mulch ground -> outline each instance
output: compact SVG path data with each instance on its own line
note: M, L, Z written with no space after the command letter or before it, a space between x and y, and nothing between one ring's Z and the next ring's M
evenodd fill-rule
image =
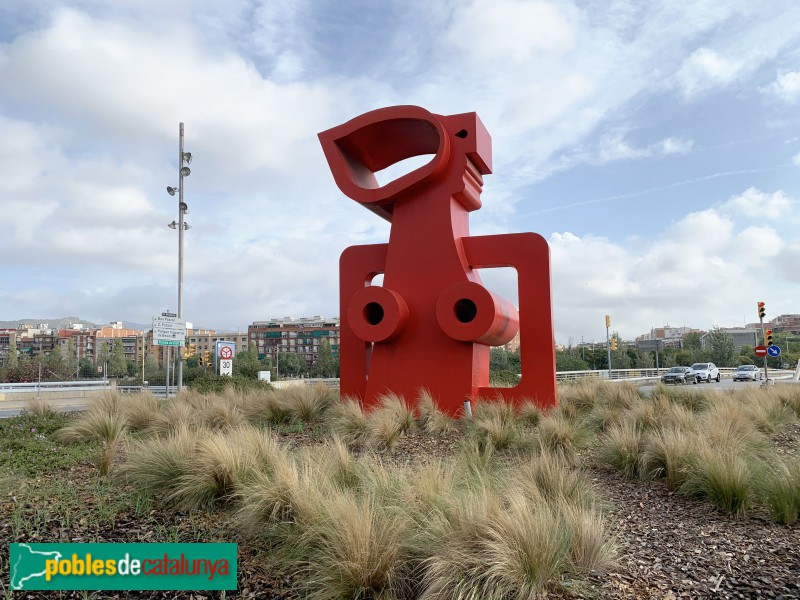
M766 513L755 510L737 518L721 513L708 503L673 494L660 482L629 481L611 470L589 469L587 474L609 506L606 514L608 526L616 537L620 552L619 565L608 573L594 574L582 581L567 581L558 592L549 592L547 598L636 598L674 599L679 598L800 598L800 525L789 527L773 524ZM224 512L183 514L172 510L151 510L147 515L118 514L113 526L100 527L85 519L54 519L33 532L13 539L9 516L14 502L4 494L0 501L0 540L11 542L40 542L57 540L122 542L197 541L198 530L207 533L209 540L239 542L239 589L235 592L145 592L89 593L89 598L279 598L289 600L301 597L295 591L296 575L280 572L271 562L269 553L253 546L230 525ZM416 433L404 437L393 453L384 455L387 461L404 464L450 455L460 440L459 432L435 437ZM91 510L96 500L86 491L98 476L95 467L84 463L50 476L69 478L80 501ZM775 436L776 452L797 456L800 439L800 423ZM11 598L84 598L84 593L13 592ZM296 447L316 442L315 437L307 434L285 434L285 440ZM179 539L158 539L167 525L176 530ZM0 573L5 587L8 581L8 571Z

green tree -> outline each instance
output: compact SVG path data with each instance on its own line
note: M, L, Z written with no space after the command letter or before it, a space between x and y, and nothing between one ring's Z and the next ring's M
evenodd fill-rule
M590 370L590 366L578 356L574 356L570 352L557 350L556 353L556 371L577 371Z
M278 375L288 377L296 377L305 372L305 362L297 353L289 352L279 352L277 362Z
M240 375L249 379L258 379L258 371L266 370L267 366L258 358L257 349L255 344L249 344L248 349L242 352L237 353L233 360L233 375Z
M707 334L706 339L708 344L710 360L718 366L727 367L737 366L737 362L734 339L731 335L725 332L721 331L719 327L715 327L711 332Z
M77 346L74 338L70 337L68 341L66 349L62 357L64 363L64 367L67 373L73 376L77 375L78 363Z
M93 378L97 378L97 371L95 366L89 358L84 357L80 359L79 370L79 377L83 379Z
M112 345L112 350L108 362L108 375L111 377L123 377L127 375L128 371L128 362L124 354L124 348L121 338L114 338Z
M690 332L683 337L682 342L682 348L689 350L700 350L702 346L699 332Z
M11 339L6 356L5 365L6 367L10 367L12 368L18 366L17 348L16 339Z
M60 347L56 346L43 360L43 366L47 373L43 373L43 378L50 379L62 379L66 371Z
M110 354L107 341L103 339L104 340L99 341L97 347L96 361L97 365L101 370L105 369L105 365L109 362L110 358Z
M312 371L312 375L315 377L336 377L338 370L329 341L323 338L320 345L317 355L317 359Z

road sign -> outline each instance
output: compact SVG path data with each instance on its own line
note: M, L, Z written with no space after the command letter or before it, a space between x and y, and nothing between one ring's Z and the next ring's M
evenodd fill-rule
M220 358L224 360L228 360L232 358L233 354L233 353L232 349L228 346L222 346L220 349Z
M779 346L773 345L774 346L769 346L767 349L767 354L772 357L776 357L781 355L781 350Z
M153 345L164 346L183 346L185 342L186 328L185 320L179 319L173 313L163 313L159 316L154 316L152 321L153 327Z
M754 352L757 356L762 357L766 356L767 354L767 347L762 345L760 345L755 347Z
M232 359L222 359L219 364L220 370L220 375L232 376Z

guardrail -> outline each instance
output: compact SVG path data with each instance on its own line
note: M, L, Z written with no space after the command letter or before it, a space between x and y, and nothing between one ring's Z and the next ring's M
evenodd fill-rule
M557 372L556 377L558 382L574 381L584 379L593 379L611 381L635 381L658 380L669 368L651 369L611 369L610 378L608 369L602 370L570 371ZM782 379L792 377L795 370L769 369L769 379ZM720 376L726 378L731 377L737 368L732 368L719 367Z
M113 382L105 380L91 380L87 381L51 382L0 383L0 393L32 393L57 391L61 392L80 391L94 391L113 388Z

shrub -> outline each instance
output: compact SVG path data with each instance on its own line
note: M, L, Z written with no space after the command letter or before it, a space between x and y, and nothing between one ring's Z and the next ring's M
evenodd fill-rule
M27 400L26 402L24 411L36 417L44 417L53 412L49 403L45 399L38 397Z
M513 405L502 400L488 402L483 400L475 403L471 425L472 429L478 437L478 442L481 447L488 445L499 451L505 451L517 445L522 436L522 431L516 416Z
M188 459L187 466L179 476L167 499L183 508L192 509L207 507L215 502L230 500L243 482L254 475L259 459L264 460L265 454L270 455L266 462L274 459L275 446L270 445L268 439L255 432L250 426L237 430L223 431L199 432L195 451Z
M596 454L596 458L599 463L613 467L629 478L637 477L639 473L640 457L643 448L641 427L630 421L623 421L622 423L611 427L601 438Z
M569 562L572 570L578 573L601 572L607 570L615 564L618 551L616 541L607 535L603 518L597 511L575 506L567 505L561 509L564 521L569 532L570 542Z
M766 469L758 479L758 494L760 498L767 507L773 521L786 525L795 525L800 517L800 459L796 458L787 462L780 461Z
M121 466L120 474L137 489L151 494L158 493L169 493L189 468L196 449L196 433L187 427L180 427L163 437L157 437L133 442L127 450L125 459Z
M421 388L417 398L417 407L419 412L420 426L426 433L436 434L447 433L451 431L455 428L455 424L452 418L439 409L428 390Z
M312 386L304 385L298 385L290 387L283 392L283 402L288 408L294 419L307 423L319 420L335 403L337 399L336 391L322 384Z
M527 425L534 426L538 425L541 419L543 411L532 398L523 397L521 402L516 406L516 413L518 420Z
M546 502L555 504L564 503L578 507L592 507L598 503L597 496L591 485L583 474L569 465L560 454L555 454L543 449L540 453L515 468L511 484L517 487L533 501L540 499Z
M700 446L697 452L692 458L686 480L679 489L680 493L707 499L717 506L720 510L736 515L742 514L746 509L751 498L751 488L754 475L745 457L740 454L720 450L706 443Z
M542 590L557 577L564 567L570 548L569 534L559 518L545 505L532 506L530 500L520 493L512 492L503 500L501 509L499 499L477 495L456 506L456 512L450 519L440 519L450 527L444 527L431 557L425 560L424 589L420 599L448 599L479 598L491 600L537 597Z
M153 425L158 419L160 411L160 401L148 391L144 393L134 394L126 397L122 404L122 410L127 419L129 427L132 431L137 431L144 430Z
M697 452L700 439L697 435L674 427L669 427L647 433L644 439L639 468L640 476L644 479L664 478L669 489L674 492L685 482L691 465Z
M343 397L340 402L331 407L330 412L330 428L333 433L337 435L347 444L360 444L366 441L368 434L368 420L357 398L347 397Z
M577 459L577 452L585 439L586 433L581 423L572 421L563 416L560 412L552 411L541 419L537 432L537 439L540 446L552 452L559 454L570 463L574 463Z
M303 584L310 599L349 598L393 598L402 596L401 589L406 582L400 572L409 550L406 540L408 523L402 512L392 510L384 506L371 494L355 495L349 492L339 491L326 500L322 515L303 532L300 543L304 546L306 574Z
M246 420L244 415L240 408L236 405L235 400L228 394L221 395L210 395L206 397L204 406L199 410L198 421L203 425L213 430L219 430L232 429L240 426L244 424Z

